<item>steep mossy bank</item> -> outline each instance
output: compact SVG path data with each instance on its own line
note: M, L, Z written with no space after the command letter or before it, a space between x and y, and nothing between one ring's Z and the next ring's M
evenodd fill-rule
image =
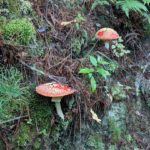
M149 1L130 1L131 7L129 7L127 1L99 1L95 0L91 1L71 1L65 0L61 1L23 0L8 0L6 1L0 1L0 149L8 149L20 150L24 149L39 150L47 149L62 150L133 150L149 149L150 137L150 129L149 127L150 117L149 113L150 109L150 80L149 75L150 69L149 65L150 49L150 40L148 36L150 31L149 18ZM61 103L65 118L63 122L57 114L54 105L51 101L51 98L40 96L34 91L37 84L55 81L67 84L78 91L74 95L64 97ZM95 38L95 34L101 27L110 27L116 30L120 36L120 38L111 42L108 49L104 46L104 42Z

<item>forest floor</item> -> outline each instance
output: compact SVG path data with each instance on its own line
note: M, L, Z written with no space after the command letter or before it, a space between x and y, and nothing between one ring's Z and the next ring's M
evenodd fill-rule
M28 1L8 0L8 2L0 2L0 150L8 150L12 149L17 150L69 150L150 150L150 144L150 60L150 38L148 35L150 32L150 28L139 14L135 12L131 13L129 18L120 10L116 9L113 5L92 7L92 1L74 2L65 1L32 0ZM36 86L40 84L53 81L62 83L68 85L78 91L71 96L67 96L63 98L61 103L65 118L63 122L57 114L53 103L49 98L38 95L35 91ZM109 50L104 47L104 42L95 38L95 34L101 27L109 27L115 29L121 38L110 45ZM88 71L93 69L94 71Z

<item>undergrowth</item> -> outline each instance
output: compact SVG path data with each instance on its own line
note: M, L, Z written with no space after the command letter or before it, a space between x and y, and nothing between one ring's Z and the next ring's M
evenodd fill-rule
M95 41L95 33L98 28L103 27L104 21L109 25L123 31L123 33L119 33L132 39L132 33L127 34L130 30L125 31L124 27L118 28L117 23L122 23L125 27L133 11L139 17L143 16L149 20L149 1L131 0L125 0L109 1L105 0L73 1L66 0L62 1L49 1L43 4L43 1L32 1L32 4L40 18L33 17L34 25L27 19L15 19L19 12L19 16L28 15L28 9L17 10L16 14L13 6L12 11L4 10L0 12L2 14L7 11L7 14L0 18L1 31L2 38L6 43L3 45L0 38L0 57L4 57L3 62L5 68L0 68L0 124L12 123L16 127L15 138L12 136L14 147L24 148L41 149L52 149L60 146L63 150L64 145L72 147L71 142L63 138L65 134L69 140L76 135L78 130L82 131L82 124L89 125L96 125L96 119L91 114L90 109L94 109L96 115L102 120L102 114L108 109L115 99L115 103L121 103L120 99L125 101L128 97L130 87L128 86L129 80L126 76L131 69L126 66L133 63L129 55L127 55L129 52L124 44L122 38L112 44L110 51L106 50L102 46L101 41ZM31 73L31 79L29 79L34 85L53 80L66 83L77 89L77 92L72 102L61 101L64 108L66 120L63 123L58 117L55 109L49 99L38 96L29 89L24 80L21 72L17 69L13 67L6 67L6 64L14 53L14 61L18 64L24 65L23 73ZM117 147L122 141L122 132L113 119L108 120L109 129L104 133L104 139L101 134L89 135L86 139L87 133L83 133L85 140L87 140L86 146L90 149L104 149L108 144L109 149L117 149ZM30 45L35 38L36 34L35 28L40 26L42 30L38 29L38 33L37 37L40 42L36 41L33 45ZM19 120L17 125L15 118L20 117L28 112L27 118ZM22 47L23 52L18 52L13 53L13 45L19 51ZM122 18L117 18L116 13L124 14ZM7 5L12 4L13 0L8 0ZM131 135L126 139L129 143L131 140ZM6 129L3 130L7 133L6 138L10 134ZM65 26L61 24L62 20L66 22ZM19 0L22 5L26 1ZM81 138L78 144L82 143L82 137L77 138ZM131 25L132 29L135 29L134 25ZM96 129L102 129L99 125ZM29 55L26 50L31 51ZM132 49L130 55L132 56L133 52ZM13 5L17 5L16 0ZM10 17L10 12L14 15ZM42 19L42 24L38 19ZM125 43L127 39L123 37ZM109 137L107 142L105 137ZM68 110L69 104L72 105ZM100 18L108 18L104 20ZM112 20L113 24L109 24ZM18 49L17 45L21 46ZM149 100L147 102L149 107Z
M21 72L17 69L13 67L3 68L1 66L0 71L0 121L1 123L6 121L10 119L13 119L19 116L24 114L23 109L28 109L28 98L30 95L29 90L28 92L28 87L26 84L22 83L23 79L23 76Z
M115 5L116 9L120 9L124 12L127 17L129 17L131 12L134 11L138 13L142 16L146 18L149 23L150 23L150 14L148 8L148 7L150 3L150 1L148 0L141 0L143 1L137 0L115 0L117 1L113 0L108 0L110 1L105 0L101 1L102 0L94 0L93 4L92 2L92 6L91 8L92 10L99 6L111 5L111 4Z

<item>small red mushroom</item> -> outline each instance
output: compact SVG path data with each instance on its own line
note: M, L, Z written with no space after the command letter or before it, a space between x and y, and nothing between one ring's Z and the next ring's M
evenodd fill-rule
M118 33L114 30L110 28L102 28L96 32L96 38L104 41L105 43L106 50L107 49L109 49L109 41L114 40L119 38L119 37Z
M64 115L62 111L60 103L63 96L69 95L74 93L75 91L75 90L71 88L66 85L64 85L60 83L54 82L50 82L52 83L48 83L42 84L36 87L36 92L41 95L48 97L52 97L52 102L55 102L55 105L57 113L64 121Z

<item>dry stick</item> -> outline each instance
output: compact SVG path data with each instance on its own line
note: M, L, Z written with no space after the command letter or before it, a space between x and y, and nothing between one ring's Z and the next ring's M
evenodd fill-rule
M43 70L38 70L37 68L30 66L21 60L20 61L21 65L22 64L33 71L34 71L43 75L46 76L52 80L57 81L55 82L60 82L60 80L63 80L64 82L65 78L65 77L56 76L47 74L42 71Z
M23 116L22 116L11 119L6 121L0 122L0 125L14 121L24 118L27 118L29 116L27 115Z
M110 61L112 61L109 57L99 51L96 52L101 55Z

